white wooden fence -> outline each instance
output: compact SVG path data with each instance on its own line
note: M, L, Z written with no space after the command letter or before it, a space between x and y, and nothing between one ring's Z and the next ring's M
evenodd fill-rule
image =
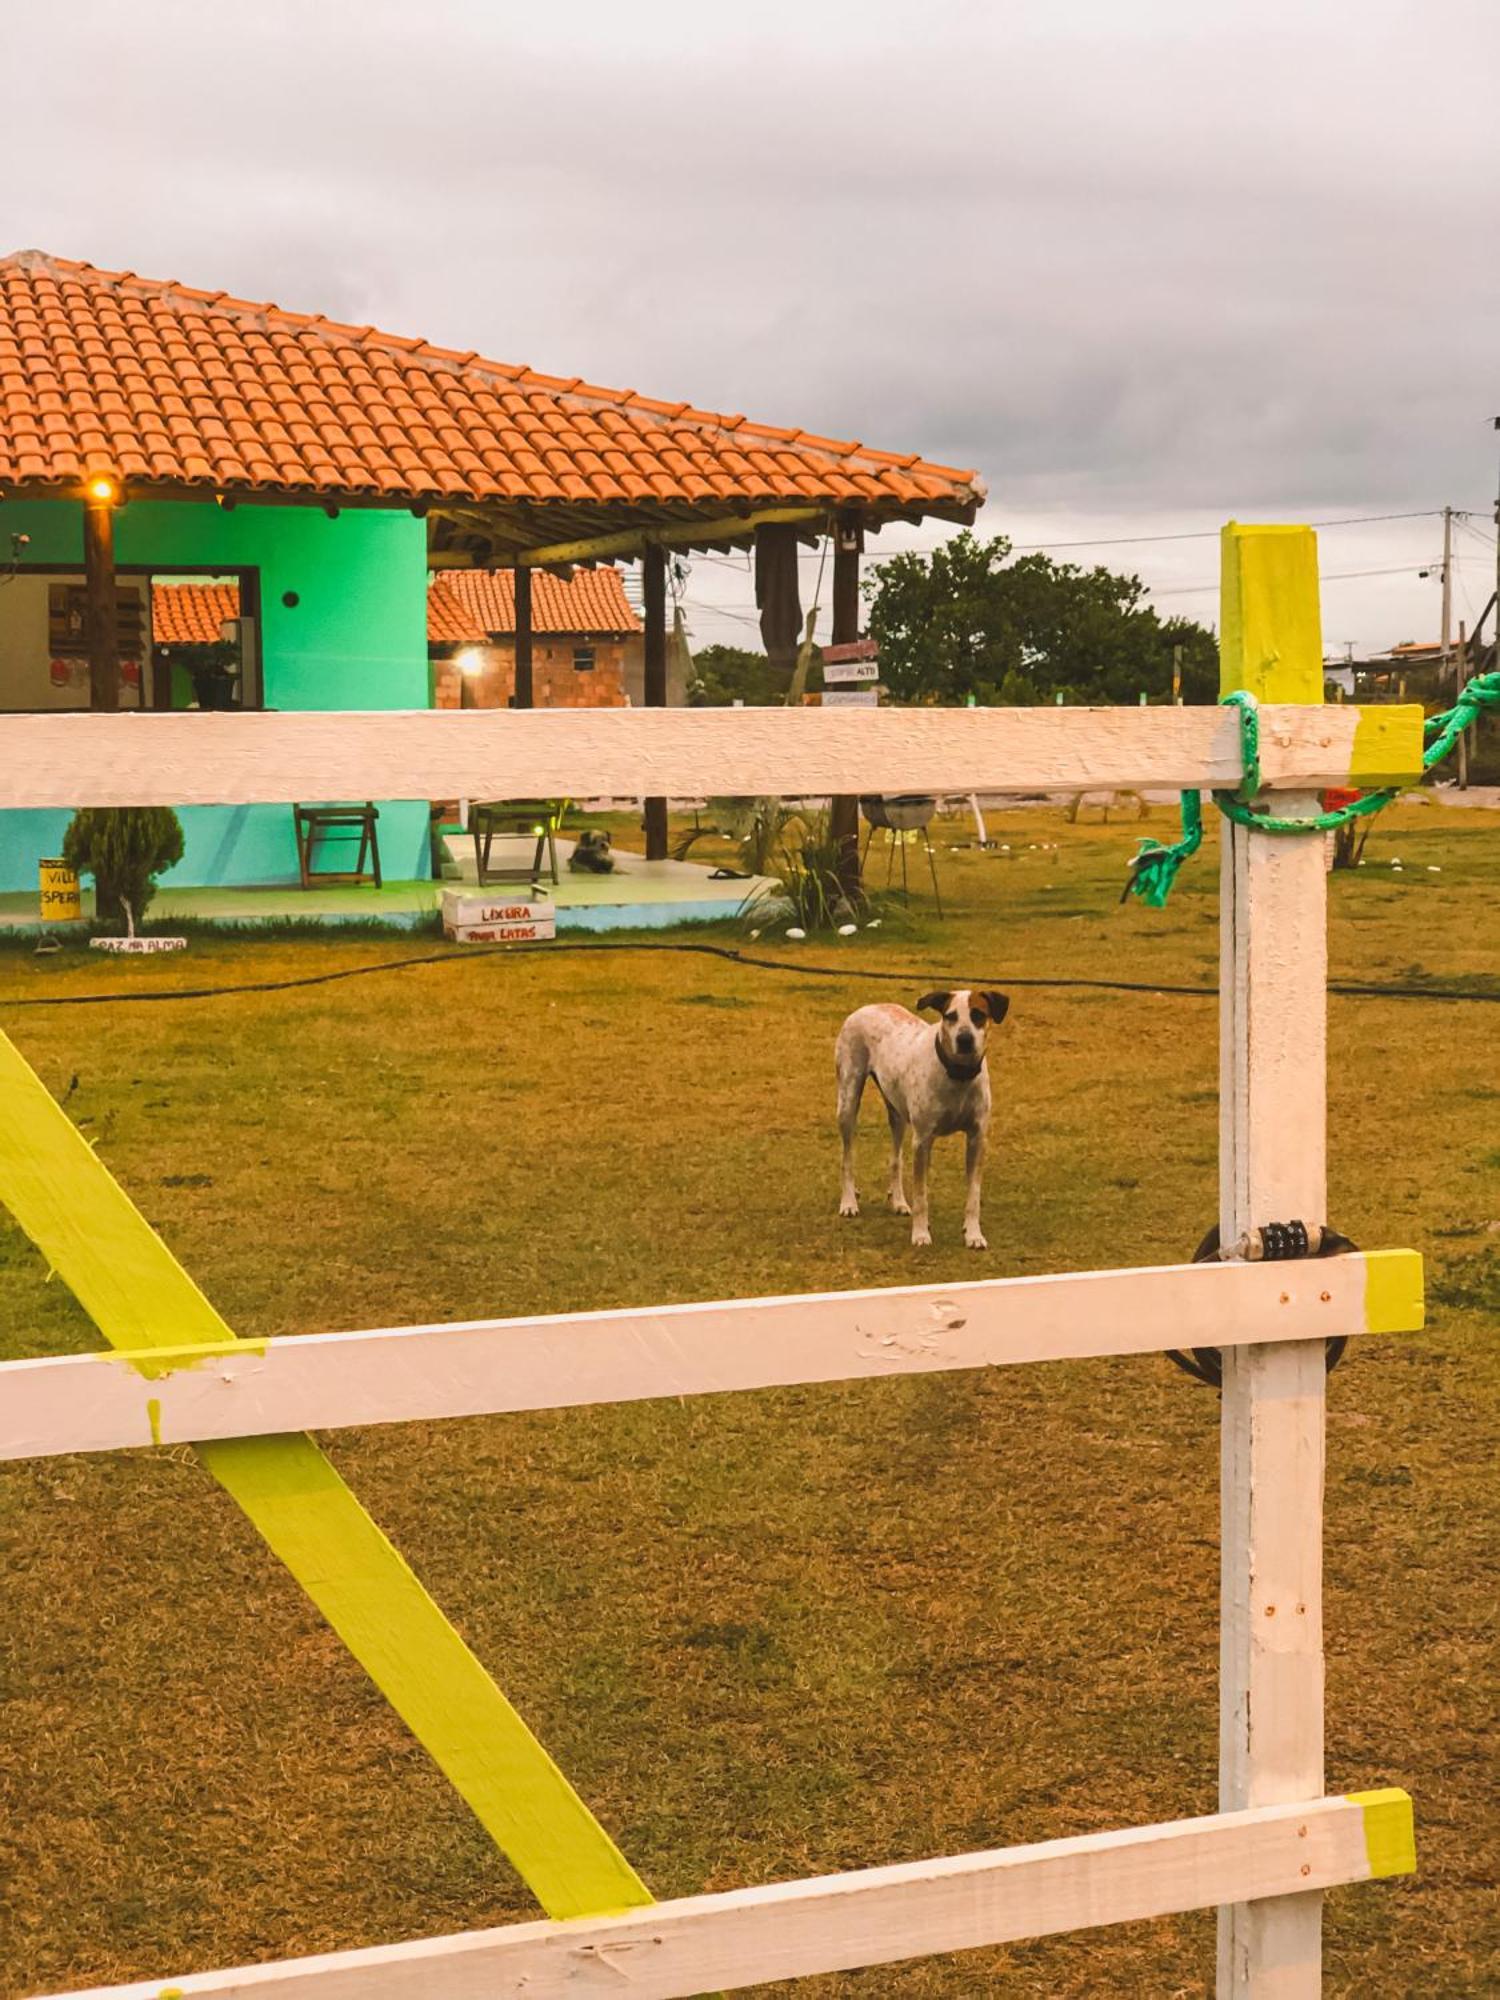
M584 1909L558 1920L98 1990L90 2000L206 1995L285 2000L537 2000L598 1990L665 1999L1219 1905L1221 2000L1305 2000L1321 1991L1321 1891L1412 1867L1410 1800L1400 1791L1327 1795L1323 1765L1322 1533L1326 1338L1421 1326L1421 1261L1399 1249L1318 1261L1153 1268L235 1342L200 1318L181 1347L168 1326L139 1318L121 1353L13 1362L0 1369L0 1459L193 1441L227 1484L222 1442L337 1427L1210 1345L1223 1349L1220 1812L1209 1817L636 1907ZM0 805L234 803L336 797L808 792L933 788L991 793L1104 786L1234 787L1241 775L1237 722L1222 710L773 712L28 717L0 722ZM1221 1230L1226 1244L1271 1221L1325 1221L1325 875L1320 841L1232 830L1222 844ZM1263 771L1283 814L1310 807L1318 787L1410 777L1420 768L1419 713L1319 708L1308 687L1307 621L1316 563L1307 531L1226 530L1226 681L1299 697L1263 710ZM17 1145L12 1186L45 1208L46 1159Z

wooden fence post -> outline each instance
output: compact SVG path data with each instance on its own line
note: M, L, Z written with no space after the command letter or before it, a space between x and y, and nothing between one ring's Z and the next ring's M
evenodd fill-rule
M1325 1422L1325 1358L1322 1342L1301 1340L1224 1351L1221 1458L1220 1810L1310 1800L1323 1792L1322 1532ZM1326 1219L1326 879L1322 838L1258 834L1223 821L1221 874L1220 1230L1225 1245L1269 1222L1324 1223ZM1220 691L1246 689L1268 703L1320 703L1323 686L1315 536L1300 527L1244 527L1232 523L1223 531ZM1321 1993L1321 1894L1309 1892L1220 1908L1217 1991L1220 2000L1308 2000ZM1289 789L1274 793L1276 812L1295 816L1317 810L1317 794Z

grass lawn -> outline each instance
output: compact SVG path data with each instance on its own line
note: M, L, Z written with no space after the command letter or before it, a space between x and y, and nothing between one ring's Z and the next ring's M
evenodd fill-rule
M1206 849L1161 913L1116 903L1136 827L1075 826L1040 811L996 816L1010 854L945 853L952 921L902 914L851 941L753 946L784 971L667 952L566 949L482 956L425 938L195 939L185 957L110 963L0 948L0 1020L236 1328L247 1335L1183 1259L1216 1214L1216 1006L1206 998L1025 986L1028 977L1214 983L1218 869ZM657 1892L668 1895L1212 1811L1215 1792L1217 1400L1157 1356L334 1434L327 1449ZM480 1830L186 1448L0 1467L0 1991L6 1996L462 1929L535 1912ZM1331 1221L1366 1247L1413 1244L1431 1259L1428 1332L1356 1344L1331 1382L1327 1523L1329 1789L1405 1784L1417 1798L1420 1874L1328 1898L1329 1992L1441 1999L1495 1990L1492 1714L1484 1654L1499 1567L1493 1517L1500 1256L1500 1081L1493 1006L1379 997L1331 1001ZM960 1247L961 1146L939 1148L930 1252L878 1206L885 1121L866 1105L863 1218L839 1222L830 1043L844 1011L969 976L1011 987L1015 1003L993 1058L998 1113L982 1259ZM1500 828L1488 814L1402 806L1372 834L1366 868L1331 881L1334 977L1500 991ZM1212 1990L1211 1913L806 1984L812 1995L1203 1996ZM102 1344L26 1243L0 1218L0 1353L74 1352ZM321 985L147 1004L23 1006L38 999L282 979L439 953L439 962Z

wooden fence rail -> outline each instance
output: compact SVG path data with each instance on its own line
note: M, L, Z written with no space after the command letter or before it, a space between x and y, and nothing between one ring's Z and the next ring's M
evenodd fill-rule
M1161 1267L322 1334L181 1348L167 1347L0 1363L0 1459L703 1394L1203 1346L1415 1331L1422 1323L1422 1259L1399 1250L1288 1265L1235 1263Z
M24 715L0 720L0 807L235 804L330 798L409 799L682 795L789 795L919 791L1041 792L1110 787L1226 788L1244 774L1237 719L1212 707L1137 709L813 710L763 709L80 714ZM1268 784L1313 787L1374 784L1419 774L1421 709L1274 706L1263 712L1262 767Z
M1271 1898L1292 1891L1305 1893L1402 1872L1412 1867L1410 1799L1394 1790L1266 1808L669 1901L619 1917L527 1924L242 1968L91 1990L62 2000L363 2000L573 2000L582 1993L621 1994L631 2000L665 2000L1178 1913L1236 1897Z

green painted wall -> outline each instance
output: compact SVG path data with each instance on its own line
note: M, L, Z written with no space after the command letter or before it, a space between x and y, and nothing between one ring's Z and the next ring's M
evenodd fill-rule
M116 515L116 561L147 565L164 574L199 567L260 569L262 656L265 706L290 710L426 708L430 703L426 630L426 525L403 511L347 510L331 520L319 508L242 506L228 512L212 504L133 502ZM288 805L184 809L185 859L167 878L179 884L295 881L298 872ZM0 551L15 533L29 534L28 565L82 563L82 509L72 502L0 502ZM35 887L37 858L57 852L68 813L0 813L0 890ZM430 872L426 805L381 801L381 862L388 880L421 879ZM295 608L282 603L288 591L297 595Z

